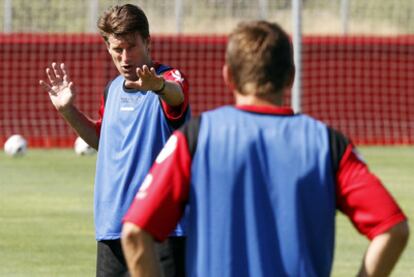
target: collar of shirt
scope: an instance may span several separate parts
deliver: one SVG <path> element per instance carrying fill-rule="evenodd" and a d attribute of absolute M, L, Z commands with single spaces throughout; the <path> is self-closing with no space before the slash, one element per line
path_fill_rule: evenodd
<path fill-rule="evenodd" d="M 236 105 L 235 108 L 245 111 L 257 113 L 267 114 L 284 115 L 294 115 L 294 112 L 292 108 L 286 106 L 266 105 Z"/>

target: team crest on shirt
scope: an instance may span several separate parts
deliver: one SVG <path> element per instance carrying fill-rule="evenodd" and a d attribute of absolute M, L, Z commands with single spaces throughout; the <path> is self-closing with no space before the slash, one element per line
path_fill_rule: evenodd
<path fill-rule="evenodd" d="M 177 147 L 177 143 L 178 139 L 176 135 L 171 135 L 171 136 L 166 143 L 164 147 L 159 154 L 156 159 L 155 162 L 158 164 L 162 163 L 162 162 L 172 154 Z"/>
<path fill-rule="evenodd" d="M 176 82 L 180 82 L 180 83 L 184 81 L 184 80 L 181 74 L 178 70 L 173 70 L 171 74 L 174 79 Z"/>
<path fill-rule="evenodd" d="M 145 178 L 139 190 L 136 195 L 136 198 L 141 199 L 145 198 L 147 195 L 147 190 L 150 186 L 152 182 L 153 178 L 152 174 L 148 174 Z"/>

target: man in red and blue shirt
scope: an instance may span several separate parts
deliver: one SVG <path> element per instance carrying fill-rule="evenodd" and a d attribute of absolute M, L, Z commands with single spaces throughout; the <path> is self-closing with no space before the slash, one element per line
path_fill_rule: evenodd
<path fill-rule="evenodd" d="M 55 107 L 82 138 L 90 145 L 98 150 L 95 184 L 95 203 L 94 207 L 97 248 L 97 276 L 128 276 L 128 271 L 120 244 L 121 228 L 121 221 L 157 155 L 173 131 L 184 123 L 190 116 L 188 101 L 188 82 L 179 70 L 152 61 L 150 54 L 151 39 L 149 33 L 148 21 L 143 11 L 135 5 L 126 4 L 121 6 L 115 6 L 107 10 L 98 21 L 98 27 L 116 67 L 121 74 L 109 83 L 102 98 L 100 113 L 100 119 L 96 122 L 88 118 L 74 106 L 75 89 L 66 71 L 65 65 L 53 63 L 51 67 L 45 70 L 50 82 L 41 81 L 41 85 L 47 90 Z M 184 232 L 179 224 L 176 229 L 171 231 L 169 240 L 158 246 L 159 257 L 164 269 L 164 276 L 183 276 L 184 246 Z"/>
<path fill-rule="evenodd" d="M 334 254 L 335 214 L 338 209 L 347 215 L 359 232 L 371 240 L 359 273 L 362 276 L 388 275 L 405 246 L 408 235 L 406 217 L 380 181 L 371 173 L 354 146 L 344 135 L 321 122 L 303 114 L 294 114 L 290 108 L 282 106 L 283 93 L 290 88 L 293 81 L 294 69 L 291 44 L 288 35 L 277 25 L 262 21 L 242 23 L 229 37 L 223 74 L 225 81 L 234 94 L 236 105 L 223 107 L 202 114 L 174 133 L 158 156 L 124 219 L 122 243 L 132 276 L 157 276 L 158 269 L 153 253 L 152 240 L 163 241 L 185 212 L 187 223 L 187 243 L 186 272 L 188 276 L 330 276 Z"/>

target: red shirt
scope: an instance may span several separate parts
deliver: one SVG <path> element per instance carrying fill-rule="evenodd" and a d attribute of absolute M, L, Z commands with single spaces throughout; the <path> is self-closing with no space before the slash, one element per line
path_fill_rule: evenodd
<path fill-rule="evenodd" d="M 189 136 L 180 130 L 173 134 L 158 157 L 137 195 L 124 220 L 136 224 L 151 234 L 158 240 L 165 239 L 182 216 L 184 209 L 189 197 L 192 155 L 190 149 L 192 144 L 189 140 Z M 336 171 L 336 197 L 337 209 L 346 214 L 360 233 L 371 239 L 389 229 L 396 224 L 406 220 L 406 217 L 391 195 L 376 176 L 371 172 L 366 164 L 361 158 L 353 144 L 344 140 L 344 150 L 338 161 L 338 167 Z M 287 114 L 285 109 L 273 109 L 266 107 L 262 109 L 255 107 L 238 107 L 252 112 Z"/>

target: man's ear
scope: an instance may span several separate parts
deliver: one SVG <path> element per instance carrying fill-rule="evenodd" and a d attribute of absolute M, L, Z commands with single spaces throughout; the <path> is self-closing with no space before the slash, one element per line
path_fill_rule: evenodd
<path fill-rule="evenodd" d="M 226 64 L 225 63 L 222 69 L 222 75 L 225 83 L 228 88 L 232 91 L 236 90 L 235 89 L 235 86 L 233 76 L 229 66 Z"/>
<path fill-rule="evenodd" d="M 293 85 L 295 77 L 295 67 L 293 67 L 292 71 L 287 81 L 286 87 L 287 86 L 289 88 L 291 88 Z"/>
<path fill-rule="evenodd" d="M 152 41 L 150 36 L 147 36 L 149 37 L 145 39 L 145 42 L 144 42 L 148 53 L 152 52 L 151 51 Z"/>

